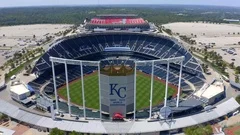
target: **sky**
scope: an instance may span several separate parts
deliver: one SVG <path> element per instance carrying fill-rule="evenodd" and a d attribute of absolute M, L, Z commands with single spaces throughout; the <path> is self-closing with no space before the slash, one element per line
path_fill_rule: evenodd
<path fill-rule="evenodd" d="M 111 4 L 174 4 L 193 5 L 210 5 L 227 6 L 231 6 L 240 7 L 240 0 L 0 0 L 0 7 L 11 7 L 30 6 L 42 6 L 61 5 L 95 5 L 102 4 L 100 5 Z"/>

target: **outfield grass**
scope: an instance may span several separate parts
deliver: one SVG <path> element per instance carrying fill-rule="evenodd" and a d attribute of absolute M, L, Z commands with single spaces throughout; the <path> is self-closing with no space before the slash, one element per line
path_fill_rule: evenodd
<path fill-rule="evenodd" d="M 90 108 L 99 109 L 99 97 L 98 80 L 98 76 L 95 72 L 94 74 L 84 77 L 85 98 L 86 102 L 86 107 Z M 136 97 L 137 102 L 136 106 L 138 110 L 141 109 L 148 107 L 149 105 L 150 90 L 151 78 L 142 73 L 138 73 L 137 76 L 137 99 Z M 71 102 L 76 104 L 78 105 L 82 105 L 82 99 L 81 82 L 78 78 L 78 80 L 71 82 L 69 85 L 70 92 Z M 153 106 L 158 104 L 164 100 L 165 90 L 165 84 L 157 80 L 154 81 L 153 100 Z M 67 99 L 67 95 L 66 88 L 65 86 L 58 90 L 58 94 L 65 99 Z M 168 93 L 168 97 L 172 95 L 176 92 L 173 88 L 169 87 Z"/>

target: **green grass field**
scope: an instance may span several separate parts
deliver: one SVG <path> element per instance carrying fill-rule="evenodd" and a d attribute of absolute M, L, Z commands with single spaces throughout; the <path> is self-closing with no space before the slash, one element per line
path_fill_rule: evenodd
<path fill-rule="evenodd" d="M 239 129 L 235 131 L 234 130 L 234 135 L 240 135 L 240 129 Z"/>
<path fill-rule="evenodd" d="M 86 107 L 90 108 L 99 109 L 99 95 L 98 80 L 98 76 L 95 72 L 94 74 L 84 77 L 85 98 L 86 102 Z M 147 76 L 142 73 L 138 73 L 137 76 L 137 102 L 136 106 L 138 110 L 148 107 L 149 107 L 150 88 L 151 80 L 150 76 Z M 69 85 L 70 92 L 71 102 L 78 105 L 82 105 L 82 93 L 81 80 L 72 81 Z M 161 81 L 154 80 L 153 99 L 153 106 L 158 104 L 164 100 L 165 83 L 159 82 Z M 67 99 L 67 95 L 66 88 L 65 86 L 58 90 L 58 94 L 65 99 Z M 169 87 L 168 93 L 168 97 L 172 95 L 176 92 L 173 88 Z"/>

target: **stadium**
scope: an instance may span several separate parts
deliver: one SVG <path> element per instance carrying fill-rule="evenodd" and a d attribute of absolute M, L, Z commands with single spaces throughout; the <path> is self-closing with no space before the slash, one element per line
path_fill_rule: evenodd
<path fill-rule="evenodd" d="M 153 27 L 149 22 L 137 16 L 138 15 L 112 14 L 110 15 L 99 15 L 94 18 L 85 20 L 85 24 L 86 32 L 74 35 L 64 37 L 54 42 L 49 48 L 36 62 L 31 73 L 36 74 L 36 78 L 27 84 L 29 90 L 36 95 L 36 108 L 42 111 L 52 113 L 50 115 L 35 113 L 23 110 L 25 118 L 20 115 L 15 115 L 13 112 L 19 109 L 10 104 L 4 102 L 0 100 L 1 104 L 6 104 L 0 108 L 11 117 L 38 127 L 44 130 L 48 130 L 56 127 L 65 131 L 75 131 L 84 133 L 113 134 L 163 132 L 161 131 L 181 130 L 182 128 L 207 122 L 224 116 L 240 107 L 233 98 L 213 107 L 212 105 L 223 99 L 225 91 L 223 85 L 220 81 L 215 80 L 208 86 L 200 62 L 183 45 L 173 38 L 151 32 Z M 20 101 L 22 104 L 29 103 Z M 226 111 L 226 106 L 229 107 Z"/>
<path fill-rule="evenodd" d="M 185 56 L 185 60 L 183 62 L 183 75 L 181 83 L 181 90 L 187 90 L 191 87 L 184 81 L 186 80 L 193 84 L 197 87 L 201 87 L 204 83 L 204 79 L 201 68 L 196 59 L 192 57 L 190 53 L 180 45 L 165 37 L 156 36 L 147 34 L 124 32 L 110 32 L 112 33 L 87 34 L 61 41 L 55 45 L 39 59 L 33 71 L 37 74 L 40 74 L 38 78 L 28 85 L 34 88 L 39 89 L 35 84 L 45 84 L 45 82 L 51 82 L 45 86 L 44 91 L 47 94 L 53 94 L 54 92 L 53 81 L 49 75 L 52 71 L 50 59 L 50 56 L 54 57 L 72 59 L 95 61 L 102 61 L 102 66 L 107 65 L 120 65 L 124 62 L 124 65 L 133 65 L 133 60 L 151 60 L 171 58 Z M 98 109 L 98 105 L 96 103 L 98 100 L 98 80 L 96 75 L 94 74 L 97 68 L 93 66 L 84 66 L 83 71 L 86 90 L 85 90 L 86 97 L 92 95 L 86 103 L 86 107 Z M 81 76 L 80 66 L 74 66 L 68 65 L 68 79 L 70 82 L 70 92 L 73 88 L 73 91 L 79 91 L 77 95 L 73 92 L 71 95 L 80 96 L 75 98 L 70 97 L 72 101 L 81 105 L 83 103 L 75 100 L 76 99 L 81 99 L 81 85 L 76 80 Z M 142 86 L 140 82 L 150 82 L 150 78 L 146 76 L 146 80 L 142 74 L 151 75 L 151 66 L 142 67 L 140 66 L 136 68 L 139 72 L 139 77 L 144 79 L 137 80 L 138 86 L 144 90 L 142 94 L 138 98 L 142 98 L 142 102 L 145 102 L 145 105 L 138 104 L 136 108 L 142 109 L 148 107 L 146 103 L 146 99 L 149 100 L 149 93 L 150 83 Z M 58 88 L 60 88 L 59 92 L 60 96 L 66 98 L 66 90 L 64 86 L 66 81 L 64 65 L 55 65 L 56 84 Z M 170 65 L 169 82 L 172 86 L 169 91 L 171 95 L 175 94 L 173 89 L 178 85 L 178 78 L 180 67 L 177 62 Z M 166 81 L 167 69 L 166 64 L 160 65 L 156 65 L 154 74 L 156 78 L 160 78 L 161 81 Z M 156 106 L 162 101 L 164 94 L 165 84 L 156 82 L 155 85 L 160 85 L 162 92 L 156 93 L 154 97 L 160 96 L 159 100 L 153 99 L 155 101 L 154 105 Z M 92 88 L 92 93 L 87 90 Z M 108 48 L 112 49 L 111 51 L 107 51 Z M 77 90 L 73 87 L 79 87 Z M 145 98 L 141 97 L 145 94 Z M 91 86 L 86 84 L 91 83 Z M 140 70 L 142 73 L 140 76 Z M 91 105 L 91 102 L 95 103 Z M 94 86 L 93 81 L 96 86 Z M 75 82 L 77 82 L 77 86 Z"/>

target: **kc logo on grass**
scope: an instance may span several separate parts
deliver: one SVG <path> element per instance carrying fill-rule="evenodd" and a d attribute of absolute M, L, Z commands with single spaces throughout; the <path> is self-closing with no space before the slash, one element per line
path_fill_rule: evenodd
<path fill-rule="evenodd" d="M 120 88 L 116 87 L 119 85 L 117 84 L 109 84 L 110 86 L 110 95 L 114 95 L 114 92 L 119 96 L 117 97 L 124 98 L 126 97 L 126 87 L 118 87 Z"/>

